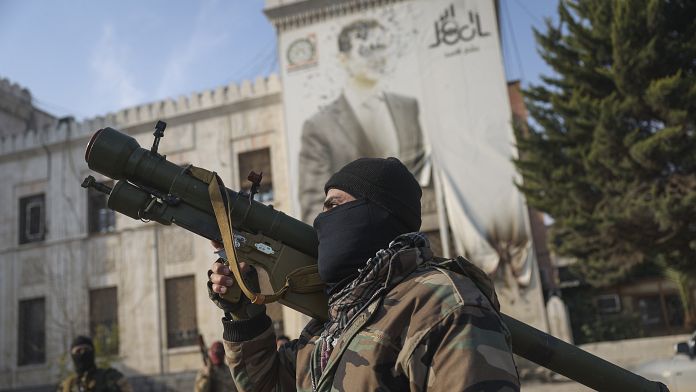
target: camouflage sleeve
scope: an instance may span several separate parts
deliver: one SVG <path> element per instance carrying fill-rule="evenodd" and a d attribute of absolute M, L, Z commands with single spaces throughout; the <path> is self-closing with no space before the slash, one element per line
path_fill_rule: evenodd
<path fill-rule="evenodd" d="M 197 372 L 194 388 L 194 392 L 210 392 L 210 385 L 209 381 L 210 375 L 210 367 L 205 367 Z"/>
<path fill-rule="evenodd" d="M 509 332 L 496 313 L 488 309 L 474 306 L 462 306 L 455 309 L 429 330 L 424 333 L 409 357 L 406 365 L 411 391 L 489 391 L 512 392 L 520 390 L 518 374 L 511 351 Z"/>
<path fill-rule="evenodd" d="M 239 392 L 264 391 L 278 390 L 283 391 L 296 390 L 295 373 L 296 350 L 292 344 L 285 344 L 280 350 L 276 351 L 275 334 L 273 328 L 269 325 L 260 335 L 248 340 L 234 342 L 224 338 L 226 361 Z"/>

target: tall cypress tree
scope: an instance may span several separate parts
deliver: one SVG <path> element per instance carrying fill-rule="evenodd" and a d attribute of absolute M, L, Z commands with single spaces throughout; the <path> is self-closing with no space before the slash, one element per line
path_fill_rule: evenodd
<path fill-rule="evenodd" d="M 515 162 L 525 180 L 519 186 L 532 206 L 549 214 L 555 221 L 551 233 L 552 245 L 557 253 L 578 258 L 578 268 L 589 282 L 595 285 L 611 284 L 627 276 L 634 267 L 643 263 L 655 263 L 687 277 L 686 283 L 696 280 L 696 1 L 684 0 L 561 0 L 558 25 L 547 20 L 545 32 L 535 31 L 540 54 L 555 72 L 554 76 L 542 78 L 543 82 L 526 90 L 527 105 L 533 120 L 528 132 L 516 131 L 521 158 Z"/>

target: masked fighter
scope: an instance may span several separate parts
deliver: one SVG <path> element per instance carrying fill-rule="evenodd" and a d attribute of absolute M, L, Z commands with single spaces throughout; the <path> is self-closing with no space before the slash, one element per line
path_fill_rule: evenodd
<path fill-rule="evenodd" d="M 233 305 L 215 294 L 224 293 L 233 283 L 229 269 L 220 263 L 213 264 L 210 274 L 211 299 L 227 313 L 223 321 L 227 363 L 241 391 L 299 390 L 306 391 L 519 391 L 519 380 L 510 345 L 510 335 L 499 314 L 499 305 L 491 282 L 484 273 L 463 258 L 457 258 L 460 273 L 445 267 L 444 260 L 433 256 L 426 237 L 418 232 L 421 222 L 421 188 L 409 170 L 398 159 L 362 158 L 348 164 L 331 176 L 324 188 L 326 194 L 323 209 L 313 222 L 319 238 L 318 269 L 330 295 L 328 321 L 311 320 L 298 338 L 276 350 L 274 331 L 263 306 L 251 305 L 247 299 Z"/>
<path fill-rule="evenodd" d="M 73 361 L 75 373 L 63 381 L 58 388 L 58 392 L 132 392 L 132 388 L 123 375 L 118 370 L 111 368 L 97 368 L 95 361 L 95 355 L 93 342 L 89 337 L 83 336 L 77 336 L 72 343 L 70 353 Z"/>

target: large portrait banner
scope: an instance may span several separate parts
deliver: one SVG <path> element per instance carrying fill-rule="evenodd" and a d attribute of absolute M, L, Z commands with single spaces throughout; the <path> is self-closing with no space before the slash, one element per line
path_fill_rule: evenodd
<path fill-rule="evenodd" d="M 409 168 L 423 186 L 438 181 L 456 251 L 468 257 L 488 273 L 497 276 L 513 297 L 520 297 L 518 287 L 528 288 L 538 284 L 532 277 L 536 274 L 526 204 L 513 183 L 519 179 L 511 160 L 515 155 L 510 109 L 493 0 L 412 0 L 371 7 L 284 31 L 279 36 L 279 40 L 291 187 L 295 215 L 310 224 L 322 208 L 325 183 L 330 175 L 352 160 L 362 157 L 397 157 Z M 545 324 L 532 323 L 543 328 Z"/>

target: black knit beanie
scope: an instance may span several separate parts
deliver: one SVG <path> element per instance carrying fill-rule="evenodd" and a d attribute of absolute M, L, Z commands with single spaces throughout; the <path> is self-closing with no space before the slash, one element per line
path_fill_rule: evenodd
<path fill-rule="evenodd" d="M 357 198 L 363 197 L 379 205 L 401 220 L 406 226 L 409 231 L 414 232 L 419 230 L 421 225 L 421 205 L 420 201 L 422 194 L 421 188 L 416 180 L 406 167 L 396 158 L 391 157 L 387 158 L 361 158 L 349 163 L 332 175 L 325 186 L 325 193 L 332 188 L 340 189 Z"/>
<path fill-rule="evenodd" d="M 89 337 L 81 335 L 78 335 L 73 341 L 70 348 L 75 347 L 81 345 L 87 345 L 93 348 L 94 348 L 94 346 L 93 342 Z"/>

